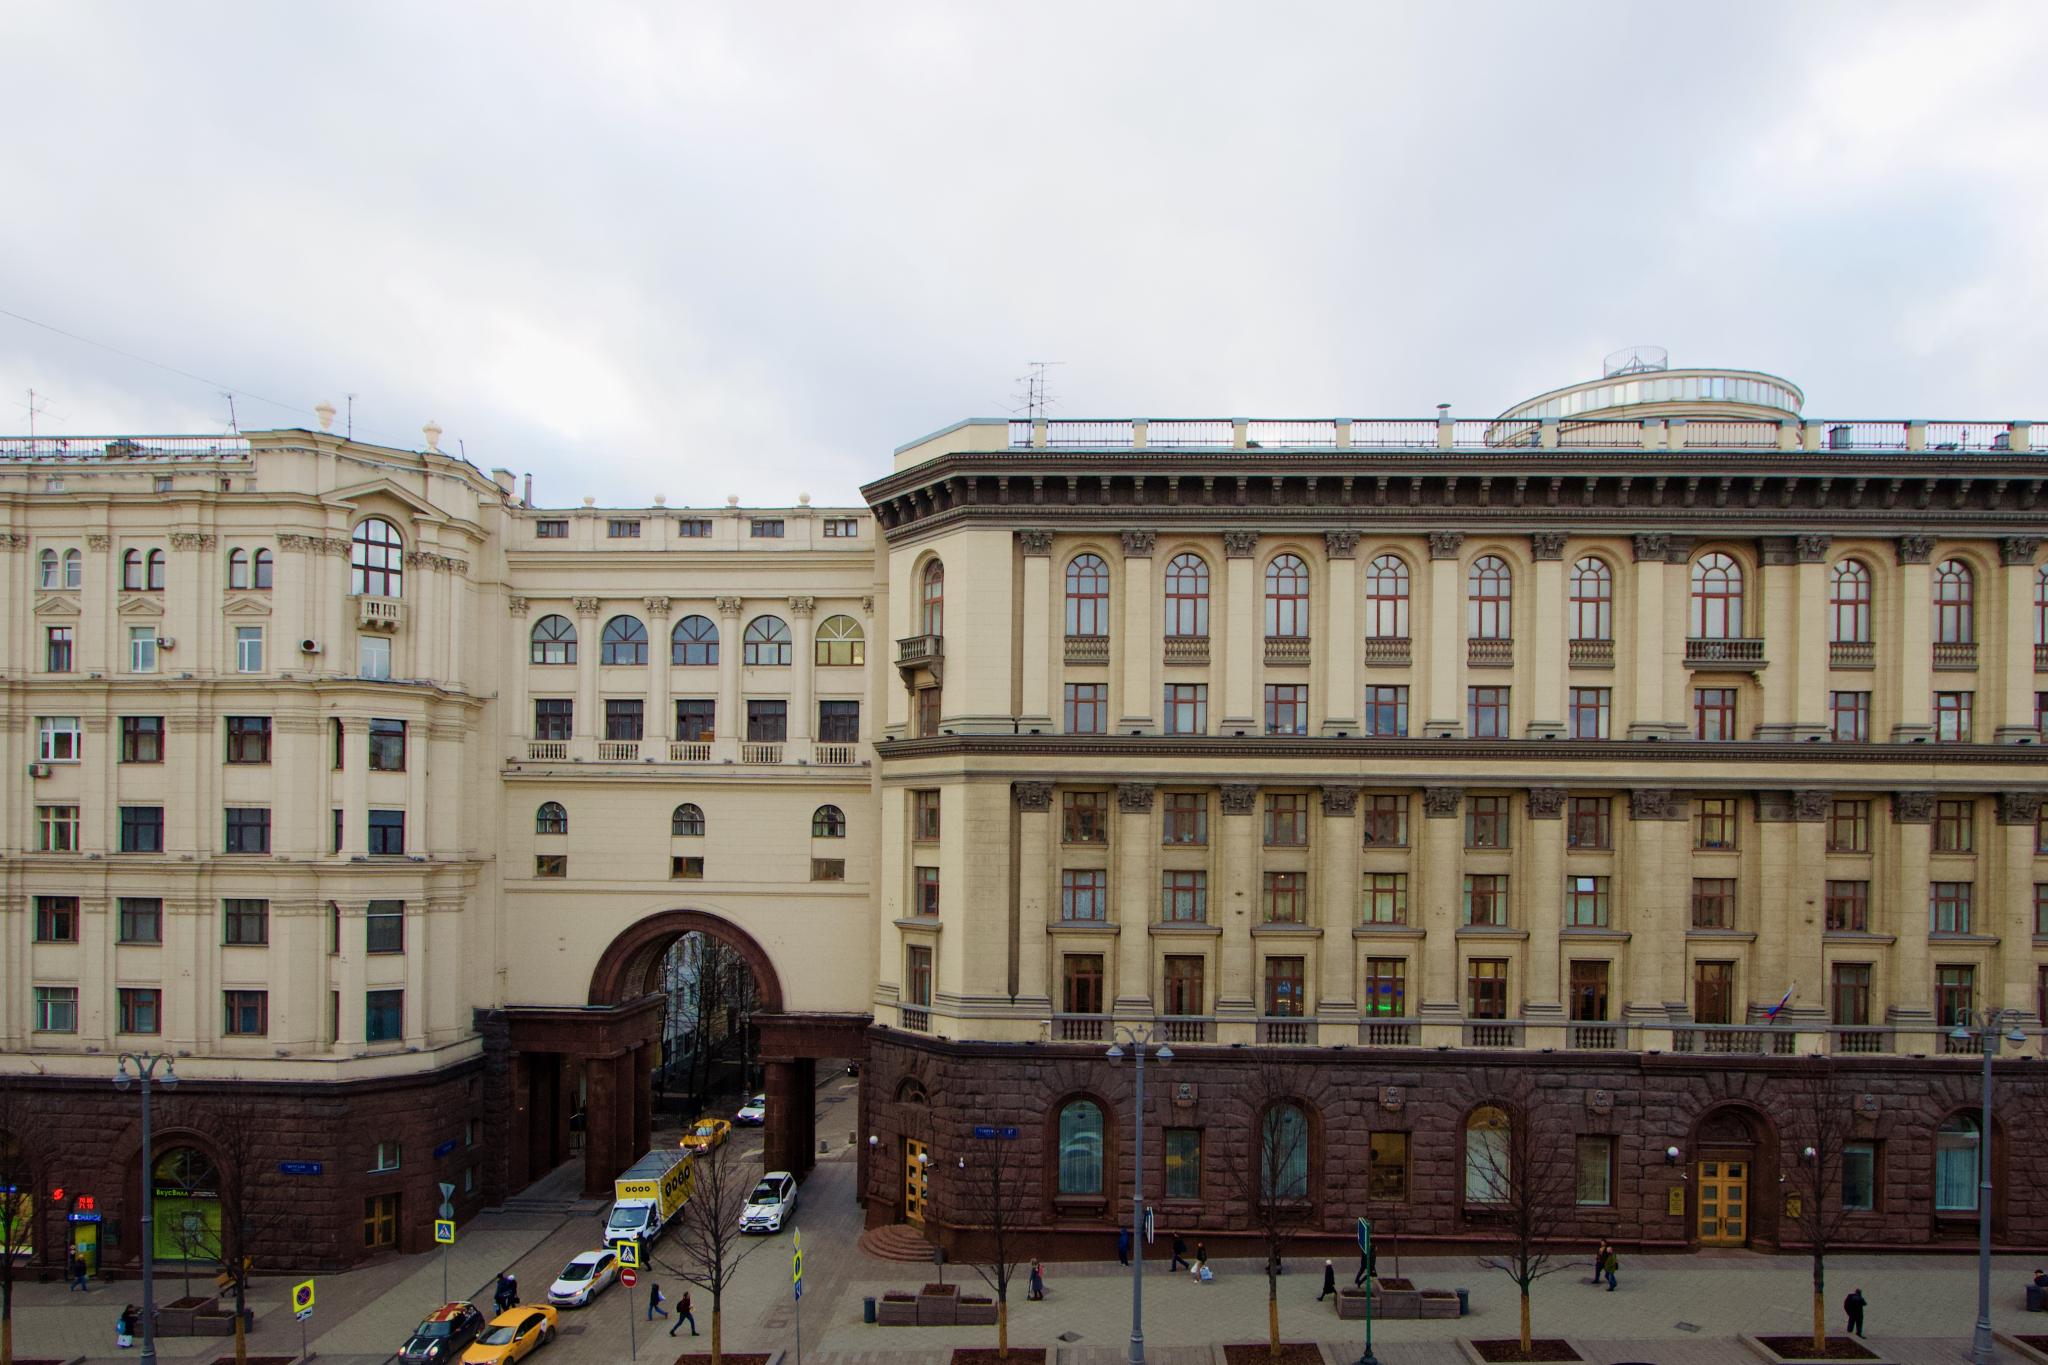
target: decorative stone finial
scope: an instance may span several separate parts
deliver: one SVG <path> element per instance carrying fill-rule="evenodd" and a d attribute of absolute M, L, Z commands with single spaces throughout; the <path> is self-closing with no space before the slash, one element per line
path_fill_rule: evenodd
<path fill-rule="evenodd" d="M 665 507 L 666 503 L 666 494 L 656 494 L 653 498 L 653 505 L 656 507 Z"/>
<path fill-rule="evenodd" d="M 807 492 L 799 493 L 798 501 L 800 506 L 808 507 L 811 503 L 812 499 L 811 495 Z"/>
<path fill-rule="evenodd" d="M 426 443 L 427 452 L 439 453 L 439 442 L 444 430 L 438 422 L 430 418 L 422 428 Z"/>
<path fill-rule="evenodd" d="M 320 429 L 324 431 L 330 431 L 337 411 L 333 404 L 324 400 L 315 406 L 313 410 L 319 422 Z"/>
<path fill-rule="evenodd" d="M 727 507 L 736 508 L 740 504 L 740 497 L 736 494 L 729 494 L 726 500 Z"/>

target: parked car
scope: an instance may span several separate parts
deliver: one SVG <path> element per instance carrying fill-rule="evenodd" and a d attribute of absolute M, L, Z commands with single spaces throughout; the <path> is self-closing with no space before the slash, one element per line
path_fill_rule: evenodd
<path fill-rule="evenodd" d="M 730 1135 L 731 1123 L 725 1119 L 707 1116 L 698 1120 L 689 1133 L 685 1134 L 681 1140 L 682 1147 L 695 1153 L 706 1153 L 725 1142 Z"/>
<path fill-rule="evenodd" d="M 512 1307 L 493 1318 L 477 1341 L 469 1347 L 462 1357 L 461 1365 L 507 1365 L 523 1359 L 556 1337 L 558 1314 L 554 1308 L 546 1305 L 531 1304 Z"/>
<path fill-rule="evenodd" d="M 857 1060 L 852 1060 L 847 1063 L 845 1071 L 848 1076 L 859 1076 L 861 1073 L 861 1063 Z"/>
<path fill-rule="evenodd" d="M 751 1192 L 740 1219 L 740 1230 L 744 1233 L 756 1232 L 779 1233 L 789 1217 L 793 1216 L 798 1201 L 798 1185 L 792 1173 L 785 1171 L 766 1173 Z"/>
<path fill-rule="evenodd" d="M 766 1101 L 765 1094 L 757 1094 L 750 1098 L 735 1114 L 733 1122 L 740 1125 L 759 1126 L 765 1123 Z"/>
<path fill-rule="evenodd" d="M 616 1252 L 610 1249 L 581 1253 L 573 1258 L 551 1285 L 548 1292 L 548 1303 L 562 1307 L 584 1307 L 619 1278 L 620 1268 Z"/>
<path fill-rule="evenodd" d="M 453 1302 L 436 1309 L 420 1324 L 399 1349 L 396 1358 L 399 1365 L 436 1365 L 457 1360 L 461 1353 L 481 1335 L 486 1326 L 486 1319 L 475 1306 L 467 1302 Z"/>

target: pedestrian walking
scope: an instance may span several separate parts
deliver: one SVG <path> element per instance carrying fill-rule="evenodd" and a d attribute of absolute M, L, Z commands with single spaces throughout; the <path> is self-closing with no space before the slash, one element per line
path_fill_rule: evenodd
<path fill-rule="evenodd" d="M 1867 1302 L 1859 1287 L 1855 1288 L 1845 1299 L 1844 1306 L 1847 1319 L 1846 1330 L 1849 1334 L 1860 1336 L 1864 1334 L 1864 1315 Z"/>
<path fill-rule="evenodd" d="M 1326 1258 L 1322 1289 L 1318 1296 L 1317 1302 L 1321 1302 L 1326 1298 L 1337 1293 L 1336 1281 L 1333 1261 Z"/>
<path fill-rule="evenodd" d="M 1612 1292 L 1616 1289 L 1617 1281 L 1616 1274 L 1619 1262 L 1618 1255 L 1610 1244 L 1605 1251 L 1605 1276 L 1607 1291 Z"/>
<path fill-rule="evenodd" d="M 1177 1271 L 1190 1266 L 1187 1257 L 1187 1246 L 1183 1236 L 1175 1234 L 1172 1239 L 1171 1250 L 1172 1258 L 1169 1271 Z"/>
<path fill-rule="evenodd" d="M 1045 1286 L 1042 1262 L 1034 1257 L 1030 1269 L 1028 1298 L 1033 1301 L 1043 1300 L 1045 1296 Z"/>
<path fill-rule="evenodd" d="M 117 1349 L 132 1349 L 140 1315 L 140 1309 L 134 1305 L 127 1305 L 117 1319 L 116 1326 Z"/>
<path fill-rule="evenodd" d="M 497 1279 L 494 1296 L 494 1301 L 497 1311 L 503 1313 L 517 1304 L 517 1296 L 516 1279 L 510 1271 L 502 1271 Z"/>
<path fill-rule="evenodd" d="M 69 1260 L 70 1280 L 69 1291 L 90 1292 L 90 1287 L 88 1282 L 89 1264 L 83 1255 L 74 1251 Z"/>
<path fill-rule="evenodd" d="M 666 1301 L 658 1282 L 651 1282 L 647 1314 L 647 1320 L 652 1321 L 658 1316 L 666 1319 L 669 1315 L 664 1305 Z"/>
<path fill-rule="evenodd" d="M 686 1289 L 675 1309 L 675 1320 L 668 1334 L 673 1337 L 685 1322 L 689 1323 L 691 1336 L 700 1335 L 694 1318 L 691 1294 Z"/>
<path fill-rule="evenodd" d="M 1128 1227 L 1120 1227 L 1117 1236 L 1117 1253 L 1120 1264 L 1124 1266 L 1129 1266 L 1133 1243 L 1131 1231 Z"/>
<path fill-rule="evenodd" d="M 1597 1288 L 1601 1284 L 1609 1248 L 1604 1238 L 1597 1247 L 1592 1265 L 1592 1273 L 1587 1283 Z"/>

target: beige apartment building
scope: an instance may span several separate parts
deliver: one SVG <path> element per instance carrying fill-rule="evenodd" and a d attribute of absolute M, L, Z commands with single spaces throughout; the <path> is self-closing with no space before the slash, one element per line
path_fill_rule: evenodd
<path fill-rule="evenodd" d="M 219 1113 L 250 1096 L 267 1115 L 257 1190 L 304 1223 L 278 1257 L 316 1266 L 427 1243 L 443 1180 L 465 1216 L 580 1154 L 593 1192 L 649 1143 L 664 954 L 693 930 L 738 947 L 756 973 L 774 1165 L 804 1172 L 819 1147 L 807 1100 L 818 1058 L 866 1057 L 858 1140 L 868 1221 L 972 1240 L 949 1170 L 1008 1140 L 1043 1180 L 1032 1227 L 1046 1249 L 1101 1254 L 1128 1188 L 1135 1116 L 1160 1217 L 1223 1248 L 1247 1229 L 1242 1176 L 1254 1132 L 1304 1134 L 1286 1189 L 1312 1231 L 1339 1238 L 1364 1213 L 1445 1243 L 1487 1236 L 1491 1211 L 1469 1168 L 1517 1122 L 1572 1136 L 1576 1232 L 1663 1247 L 1796 1241 L 1776 1187 L 1798 1156 L 1797 1078 L 1826 1063 L 1854 1105 L 1850 1241 L 1932 1245 L 1975 1225 L 1975 1065 L 1946 1034 L 1965 1010 L 2024 1012 L 1992 1141 L 2000 1238 L 2048 1237 L 2037 1152 L 2006 1135 L 2032 1111 L 2048 948 L 2040 704 L 2048 658 L 2038 462 L 2026 422 L 1813 422 L 1794 385 L 1749 371 L 1630 368 L 1479 420 L 966 422 L 904 447 L 860 508 L 547 507 L 436 447 L 406 452 L 316 431 L 0 443 L 4 806 L 0 851 L 0 1077 L 56 1123 L 14 1135 L 38 1174 L 37 1256 L 135 1261 L 142 1180 L 178 1218 L 218 1218 Z M 108 1085 L 121 1052 L 171 1053 L 181 1080 L 143 1154 L 138 1097 Z M 1133 1027 L 1173 1045 L 1143 1116 L 1107 1043 Z"/>

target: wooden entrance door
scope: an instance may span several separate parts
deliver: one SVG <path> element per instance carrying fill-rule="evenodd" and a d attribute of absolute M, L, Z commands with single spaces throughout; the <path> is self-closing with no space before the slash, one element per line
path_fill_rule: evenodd
<path fill-rule="evenodd" d="M 1698 1202 L 1697 1231 L 1702 1246 L 1741 1246 L 1746 1244 L 1749 1218 L 1748 1195 L 1750 1164 L 1747 1160 L 1704 1160 L 1698 1163 L 1697 1174 Z"/>
<path fill-rule="evenodd" d="M 904 1173 L 904 1212 L 907 1220 L 920 1225 L 924 1222 L 929 1176 L 926 1143 L 913 1139 L 906 1139 L 904 1145 L 905 1162 Z"/>

